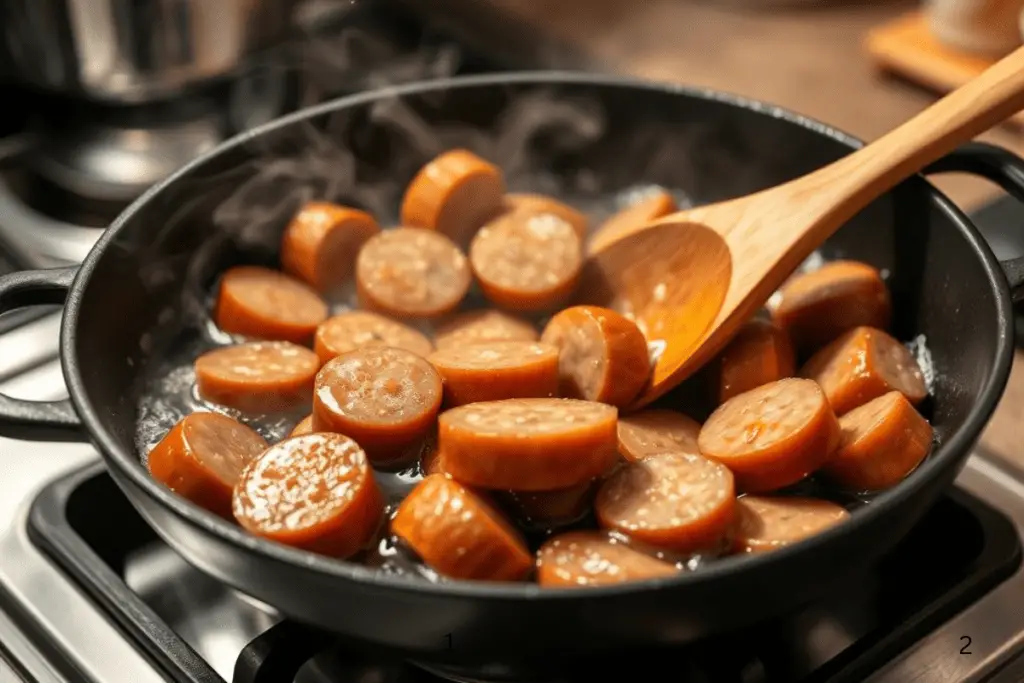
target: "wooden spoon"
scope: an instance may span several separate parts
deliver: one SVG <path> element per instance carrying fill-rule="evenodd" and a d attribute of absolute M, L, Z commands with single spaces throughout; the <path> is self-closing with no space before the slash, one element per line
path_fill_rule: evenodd
<path fill-rule="evenodd" d="M 580 291 L 587 300 L 633 314 L 660 352 L 649 385 L 632 408 L 642 407 L 676 386 L 714 356 L 798 266 L 834 232 L 880 195 L 958 146 L 1024 108 L 1024 51 L 1022 47 L 883 137 L 837 161 L 803 177 L 751 195 L 672 214 L 633 231 L 595 253 L 586 263 Z"/>

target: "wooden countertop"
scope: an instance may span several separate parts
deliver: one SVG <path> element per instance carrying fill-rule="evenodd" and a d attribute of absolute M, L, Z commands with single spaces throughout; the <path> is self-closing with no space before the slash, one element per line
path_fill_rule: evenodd
<path fill-rule="evenodd" d="M 933 102 L 936 96 L 876 73 L 860 48 L 866 30 L 914 8 L 914 2 L 816 2 L 788 8 L 759 8 L 755 0 L 751 9 L 698 0 L 575 0 L 489 0 L 537 26 L 581 46 L 616 69 L 642 77 L 711 87 L 762 99 L 824 121 L 861 138 L 872 140 Z M 1024 352 L 1018 352 L 1007 391 L 981 442 L 993 451 L 1024 466 Z M 967 210 L 995 196 L 997 191 L 985 182 L 962 176 L 936 177 L 936 184 Z M 979 138 L 1010 148 L 1024 156 L 1024 132 L 1004 127 Z"/>

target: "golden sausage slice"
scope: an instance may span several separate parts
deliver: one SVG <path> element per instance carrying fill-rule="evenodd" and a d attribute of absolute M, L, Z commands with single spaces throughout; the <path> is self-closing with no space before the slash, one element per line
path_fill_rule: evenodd
<path fill-rule="evenodd" d="M 578 281 L 582 262 L 581 243 L 572 225 L 551 214 L 533 215 L 516 212 L 508 212 L 488 223 L 477 234 L 470 247 L 469 258 L 472 269 L 486 297 L 497 306 L 514 311 L 536 312 L 556 309 L 570 297 Z"/>
<path fill-rule="evenodd" d="M 371 461 L 377 464 L 393 463 L 409 455 L 417 455 L 419 443 L 432 431 L 442 398 L 442 380 L 434 368 L 423 358 L 405 350 L 391 347 L 370 347 L 339 355 L 325 364 L 316 376 L 313 398 L 313 426 L 315 431 L 338 432 L 352 437 L 365 449 Z"/>
<path fill-rule="evenodd" d="M 619 418 L 618 429 L 618 451 L 628 461 L 637 461 L 653 454 L 675 452 L 686 454 L 699 455 L 698 439 L 701 425 L 690 417 L 675 411 L 663 409 L 651 409 Z"/>
<path fill-rule="evenodd" d="M 287 342 L 252 342 L 243 344 L 215 349 L 196 357 L 194 364 L 198 394 L 205 400 L 249 413 L 262 414 L 286 411 L 308 404 L 310 400 L 315 376 L 320 364 L 317 355 L 306 348 Z"/>
<path fill-rule="evenodd" d="M 568 399 L 532 398 L 468 404 L 445 412 L 439 418 L 439 448 L 443 455 L 445 471 L 458 481 L 482 488 L 521 491 L 549 491 L 579 485 L 603 474 L 616 462 L 616 408 L 604 404 Z"/>
<path fill-rule="evenodd" d="M 497 310 L 481 310 L 458 314 L 438 327 L 435 333 L 434 342 L 438 350 L 486 341 L 538 341 L 539 333 L 530 322 Z"/>
<path fill-rule="evenodd" d="M 330 318 L 318 327 L 314 339 L 314 349 L 323 363 L 343 353 L 371 346 L 389 346 L 404 349 L 424 357 L 430 354 L 434 346 L 427 337 L 411 327 L 370 312 L 362 311 L 350 311 Z"/>
<path fill-rule="evenodd" d="M 443 378 L 446 405 L 453 407 L 470 403 L 513 398 L 556 397 L 558 392 L 558 380 L 559 356 L 556 348 L 547 344 L 524 341 L 494 341 L 441 349 L 428 358 Z"/>
<path fill-rule="evenodd" d="M 467 150 L 455 149 L 440 155 L 424 166 L 414 178 L 406 190 L 401 207 L 401 220 L 404 225 L 440 231 L 459 244 L 467 244 L 476 230 L 502 209 L 505 184 L 501 170 Z"/>
<path fill-rule="evenodd" d="M 750 553 L 770 551 L 804 540 L 848 519 L 850 515 L 847 510 L 831 502 L 816 499 L 793 497 L 769 497 L 748 495 L 737 499 L 737 521 L 734 539 L 734 550 L 741 553 Z"/>
<path fill-rule="evenodd" d="M 578 531 L 558 535 L 543 544 L 537 554 L 537 577 L 539 585 L 549 587 L 582 587 L 607 585 L 673 576 L 680 572 L 672 565 L 633 549 L 605 533 L 593 531 Z"/>
<path fill-rule="evenodd" d="M 566 204 L 548 196 L 536 194 L 510 194 L 505 196 L 505 204 L 508 209 L 530 215 L 551 215 L 573 226 L 578 236 L 582 241 L 586 236 L 589 229 L 589 221 L 586 215 Z"/>
<path fill-rule="evenodd" d="M 360 248 L 371 237 L 380 232 L 380 227 L 371 215 L 361 210 L 325 202 L 309 202 L 295 215 L 286 228 L 282 239 L 281 254 L 282 267 L 285 272 L 304 281 L 320 292 L 330 292 L 343 284 L 353 276 L 355 261 Z"/>
<path fill-rule="evenodd" d="M 672 453 L 650 456 L 640 461 L 631 463 L 614 474 L 599 489 L 595 502 L 595 511 L 602 527 L 620 532 L 645 543 L 682 552 L 714 548 L 724 537 L 733 521 L 736 495 L 732 473 L 723 465 L 698 455 Z"/>
<path fill-rule="evenodd" d="M 624 408 L 635 398 L 647 383 L 651 371 L 650 356 L 646 340 L 635 323 L 613 310 L 594 306 L 575 306 L 562 311 L 553 317 L 544 330 L 540 340 L 559 349 L 559 369 L 562 396 L 606 403 Z"/>
<path fill-rule="evenodd" d="M 231 418 L 213 412 L 195 412 L 181 419 L 153 449 L 148 456 L 147 464 L 152 476 L 179 495 L 220 516 L 231 519 L 231 505 L 232 491 L 245 467 L 268 447 L 267 442 L 255 431 Z"/>
<path fill-rule="evenodd" d="M 289 434 L 289 436 L 298 436 L 306 434 L 313 433 L 312 422 L 312 415 L 309 415 L 296 424 L 295 426 Z"/>
<path fill-rule="evenodd" d="M 327 305 L 316 292 L 303 282 L 279 272 L 255 266 L 239 266 L 228 270 L 221 276 L 215 313 L 215 322 L 222 331 L 256 339 L 288 341 L 301 344 L 308 342 L 316 328 L 328 315 Z"/>
<path fill-rule="evenodd" d="M 466 295 L 471 277 L 466 257 L 450 239 L 435 231 L 411 228 L 399 228 L 384 231 L 367 242 L 359 253 L 356 265 L 357 290 L 364 307 L 399 318 L 429 318 L 444 315 L 454 310 Z"/>
<path fill-rule="evenodd" d="M 520 581 L 532 570 L 533 559 L 520 534 L 481 496 L 441 474 L 434 474 L 426 477 L 401 503 L 391 524 L 392 531 L 414 550 L 426 564 L 441 574 L 453 578 L 498 581 Z"/>
<path fill-rule="evenodd" d="M 831 341 L 850 329 L 860 326 L 883 328 L 888 326 L 891 314 L 890 294 L 878 270 L 868 264 L 854 261 L 833 261 L 817 270 L 795 276 L 782 287 L 770 306 L 773 320 L 789 333 L 794 343 L 803 351 L 812 351 Z"/>
<path fill-rule="evenodd" d="M 786 332 L 778 326 L 766 320 L 754 319 L 745 324 L 722 352 L 717 363 L 718 377 L 717 396 L 719 404 L 759 386 L 788 377 L 794 376 L 796 372 L 796 361 L 795 352 Z"/>
<path fill-rule="evenodd" d="M 825 392 L 836 414 L 842 415 L 859 406 L 890 391 L 899 391 L 915 406 L 929 395 L 923 373 L 912 354 L 898 341 L 883 331 L 868 327 L 858 327 L 846 333 L 815 354 L 802 368 L 800 374 L 817 382 Z"/>
<path fill-rule="evenodd" d="M 748 492 L 772 491 L 796 483 L 826 463 L 839 443 L 839 424 L 822 389 L 811 380 L 790 378 L 768 384 L 735 397 L 720 406 L 703 425 L 698 440 L 701 453 L 724 464 L 732 470 L 741 489 Z"/>
<path fill-rule="evenodd" d="M 234 490 L 233 501 L 234 516 L 241 526 L 255 535 L 288 545 L 339 558 L 347 558 L 366 546 L 377 530 L 383 514 L 384 502 L 364 452 L 353 440 L 343 435 L 320 433 L 288 438 L 271 447 L 246 468 Z"/>
<path fill-rule="evenodd" d="M 874 399 L 842 416 L 839 421 L 842 435 L 838 451 L 825 467 L 823 471 L 829 478 L 852 490 L 880 490 L 894 486 L 915 470 L 928 454 L 932 446 L 933 434 L 932 428 L 901 393 L 894 391 Z"/>
<path fill-rule="evenodd" d="M 677 206 L 673 197 L 667 192 L 660 189 L 647 193 L 629 206 L 623 209 L 605 221 L 597 230 L 591 238 L 587 248 L 587 254 L 590 255 L 655 220 L 665 216 L 677 210 Z"/>

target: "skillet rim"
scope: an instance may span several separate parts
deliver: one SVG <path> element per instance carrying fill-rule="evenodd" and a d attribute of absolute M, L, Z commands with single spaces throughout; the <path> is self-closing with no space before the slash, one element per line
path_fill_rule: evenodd
<path fill-rule="evenodd" d="M 60 338 L 63 372 L 70 398 L 105 461 L 140 490 L 193 527 L 244 553 L 262 556 L 263 560 L 292 565 L 338 580 L 350 581 L 363 587 L 435 598 L 453 597 L 499 601 L 526 601 L 611 599 L 664 588 L 697 587 L 775 563 L 783 563 L 800 554 L 826 551 L 831 544 L 890 513 L 902 498 L 912 496 L 966 458 L 1002 396 L 1009 377 L 1013 351 L 1011 326 L 1012 308 L 1009 289 L 998 261 L 968 217 L 946 196 L 922 176 L 935 206 L 948 216 L 970 244 L 996 296 L 998 334 L 993 368 L 960 429 L 954 432 L 926 462 L 901 483 L 854 512 L 849 520 L 806 541 L 768 553 L 724 558 L 696 572 L 681 572 L 678 576 L 589 588 L 542 588 L 536 584 L 460 581 L 445 583 L 422 582 L 385 574 L 370 568 L 292 548 L 256 537 L 173 493 L 150 476 L 135 453 L 123 449 L 86 397 L 86 391 L 75 354 L 80 303 L 94 270 L 110 244 L 145 205 L 215 157 L 272 132 L 333 111 L 359 106 L 387 97 L 400 97 L 443 89 L 504 86 L 512 84 L 587 85 L 609 88 L 641 89 L 725 104 L 780 119 L 820 134 L 853 149 L 864 146 L 861 140 L 815 119 L 766 102 L 719 90 L 647 80 L 614 74 L 573 71 L 520 71 L 430 79 L 358 93 L 300 110 L 234 136 L 185 165 L 143 193 L 116 218 L 84 259 L 68 293 Z"/>

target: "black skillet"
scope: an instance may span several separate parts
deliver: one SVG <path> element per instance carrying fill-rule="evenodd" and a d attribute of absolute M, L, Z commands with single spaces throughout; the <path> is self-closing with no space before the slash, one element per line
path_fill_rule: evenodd
<path fill-rule="evenodd" d="M 434 154 L 453 146 L 468 146 L 505 167 L 513 187 L 574 197 L 607 196 L 641 182 L 679 189 L 699 204 L 742 195 L 792 179 L 842 156 L 861 143 L 827 126 L 766 104 L 711 91 L 648 84 L 605 75 L 542 73 L 444 79 L 353 96 L 297 113 L 228 142 L 152 188 L 119 217 L 79 268 L 28 272 L 0 277 L 0 312 L 31 304 L 66 302 L 60 349 L 71 402 L 29 403 L 0 396 L 0 432 L 34 438 L 87 436 L 97 445 L 118 485 L 163 538 L 194 565 L 291 616 L 436 665 L 482 677 L 545 679 L 556 663 L 638 647 L 689 643 L 800 606 L 824 592 L 833 579 L 871 563 L 896 544 L 954 479 L 998 401 L 1010 371 L 1012 351 L 1011 297 L 1024 295 L 1023 261 L 999 264 L 965 216 L 921 176 L 910 179 L 863 211 L 827 243 L 826 255 L 862 259 L 891 272 L 897 337 L 907 341 L 923 334 L 937 373 L 929 412 L 939 441 L 933 453 L 907 480 L 855 512 L 851 521 L 799 545 L 761 556 L 729 558 L 677 578 L 591 590 L 540 590 L 536 585 L 436 584 L 395 577 L 262 541 L 179 498 L 149 477 L 134 444 L 141 372 L 173 344 L 181 327 L 195 322 L 198 298 L 225 265 L 240 262 L 273 262 L 279 233 L 297 202 L 313 196 L 364 205 L 387 222 L 413 172 Z M 969 144 L 930 170 L 975 172 L 1024 200 L 1024 162 L 1004 150 Z"/>

